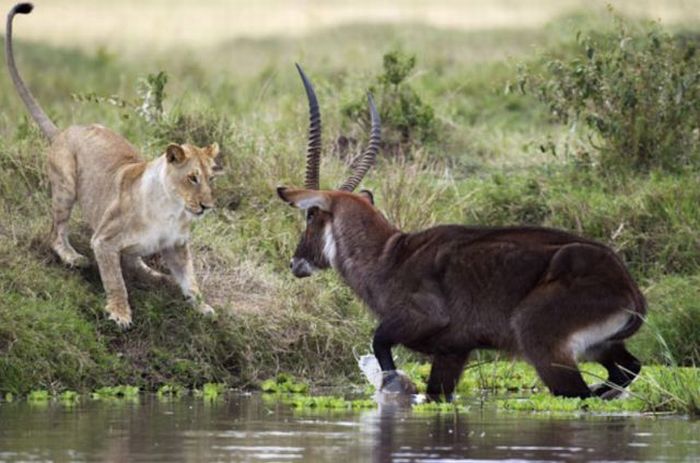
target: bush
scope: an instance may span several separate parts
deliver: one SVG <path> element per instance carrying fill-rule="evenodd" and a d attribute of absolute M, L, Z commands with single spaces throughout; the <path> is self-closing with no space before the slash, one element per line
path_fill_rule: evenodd
<path fill-rule="evenodd" d="M 533 93 L 548 106 L 554 116 L 560 121 L 574 125 L 581 120 L 599 139 L 600 164 L 603 168 L 628 167 L 644 171 L 654 167 L 676 170 L 698 162 L 698 121 L 700 117 L 700 61 L 693 41 L 680 40 L 665 32 L 655 23 L 636 30 L 616 17 L 616 32 L 578 38 L 573 58 L 547 59 L 543 66 L 523 67 L 519 76 L 521 90 Z"/>
<path fill-rule="evenodd" d="M 376 83 L 369 88 L 374 97 L 382 120 L 382 139 L 385 149 L 395 152 L 403 152 L 409 146 L 436 142 L 438 138 L 438 126 L 432 106 L 424 102 L 410 84 L 406 81 L 414 69 L 416 62 L 415 56 L 395 50 L 383 55 L 383 73 L 376 78 Z M 357 122 L 367 131 L 370 123 L 367 107 L 366 96 L 362 96 L 343 107 L 343 114 L 353 122 Z"/>
<path fill-rule="evenodd" d="M 700 365 L 700 296 L 700 275 L 684 278 L 677 276 L 666 277 L 651 285 L 647 292 L 647 296 L 650 308 L 646 325 L 632 341 L 632 349 L 646 360 L 667 364 Z"/>

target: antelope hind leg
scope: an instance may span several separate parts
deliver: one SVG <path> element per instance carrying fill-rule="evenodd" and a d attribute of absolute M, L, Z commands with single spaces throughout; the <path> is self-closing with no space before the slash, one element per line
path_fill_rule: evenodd
<path fill-rule="evenodd" d="M 641 362 L 628 351 L 622 341 L 613 342 L 605 342 L 590 348 L 586 355 L 589 358 L 596 361 L 605 367 L 608 373 L 608 378 L 606 382 L 597 384 L 591 387 L 593 394 L 604 399 L 608 400 L 620 397 L 624 394 L 623 389 L 629 386 L 637 377 L 641 369 Z"/>
<path fill-rule="evenodd" d="M 427 386 L 427 395 L 429 400 L 434 401 L 439 401 L 444 397 L 449 403 L 452 399 L 454 390 L 458 382 L 465 365 L 468 355 L 454 354 L 456 355 L 435 355 L 432 363 L 430 375 Z"/>

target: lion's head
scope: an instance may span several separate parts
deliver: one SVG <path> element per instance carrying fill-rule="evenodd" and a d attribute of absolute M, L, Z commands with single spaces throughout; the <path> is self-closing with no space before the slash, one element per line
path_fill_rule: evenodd
<path fill-rule="evenodd" d="M 219 172 L 217 157 L 219 153 L 219 145 L 215 143 L 206 147 L 201 148 L 193 145 L 186 144 L 180 145 L 171 143 L 166 149 L 165 156 L 167 160 L 167 178 L 171 192 L 182 199 L 186 211 L 195 216 L 202 216 L 205 211 L 214 207 L 211 183 L 215 175 Z"/>

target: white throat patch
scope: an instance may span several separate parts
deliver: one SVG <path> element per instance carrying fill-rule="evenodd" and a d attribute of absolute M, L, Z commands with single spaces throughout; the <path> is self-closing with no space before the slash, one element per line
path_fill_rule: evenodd
<path fill-rule="evenodd" d="M 324 240 L 323 253 L 326 258 L 332 267 L 336 268 L 336 262 L 335 264 L 337 250 L 336 243 L 332 231 L 332 224 L 328 223 L 325 227 L 324 232 Z"/>

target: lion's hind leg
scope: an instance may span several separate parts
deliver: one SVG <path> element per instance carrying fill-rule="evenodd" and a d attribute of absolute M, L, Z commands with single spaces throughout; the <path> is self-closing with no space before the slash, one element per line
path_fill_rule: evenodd
<path fill-rule="evenodd" d="M 66 146 L 56 142 L 50 149 L 48 159 L 48 172 L 52 193 L 52 218 L 51 247 L 65 264 L 75 267 L 83 267 L 88 265 L 88 259 L 76 251 L 69 242 L 68 224 L 72 210 L 77 198 L 77 170 L 75 156 Z"/>

